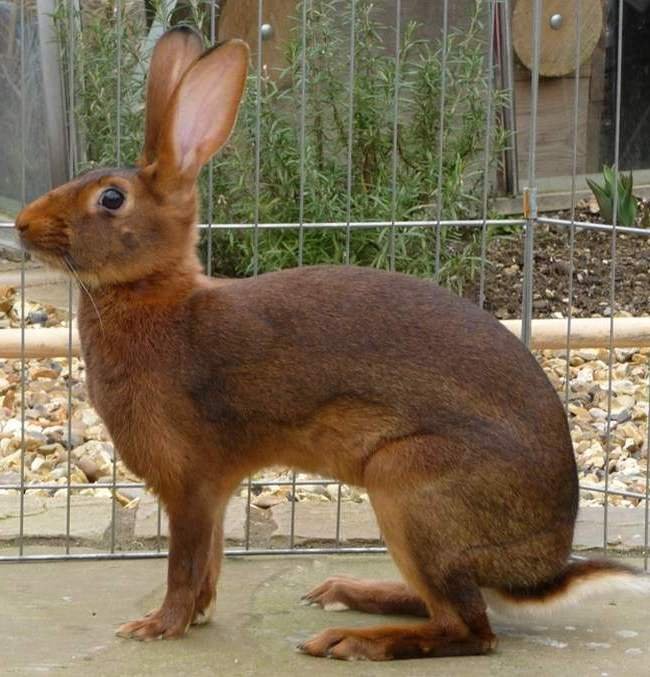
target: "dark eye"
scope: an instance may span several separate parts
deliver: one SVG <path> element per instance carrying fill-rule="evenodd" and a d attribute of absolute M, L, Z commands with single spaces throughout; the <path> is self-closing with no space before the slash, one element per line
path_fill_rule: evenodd
<path fill-rule="evenodd" d="M 125 198 L 124 194 L 115 188 L 109 188 L 102 193 L 99 200 L 100 205 L 110 210 L 116 210 L 120 208 L 124 202 Z"/>

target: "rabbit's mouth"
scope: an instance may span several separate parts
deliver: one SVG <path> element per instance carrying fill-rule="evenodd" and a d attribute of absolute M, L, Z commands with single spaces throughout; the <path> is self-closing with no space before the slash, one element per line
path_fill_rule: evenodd
<path fill-rule="evenodd" d="M 16 219 L 15 226 L 18 232 L 20 244 L 25 249 L 47 264 L 59 268 L 66 268 L 64 258 L 68 254 L 70 245 L 68 234 L 68 229 L 65 224 L 56 220 L 40 218 L 36 216 L 30 218 L 28 208 L 20 213 Z"/>
<path fill-rule="evenodd" d="M 64 258 L 68 255 L 67 248 L 58 243 L 51 242 L 31 239 L 26 237 L 21 233 L 19 237 L 20 244 L 24 250 L 29 252 L 44 263 L 52 267 L 67 270 Z"/>

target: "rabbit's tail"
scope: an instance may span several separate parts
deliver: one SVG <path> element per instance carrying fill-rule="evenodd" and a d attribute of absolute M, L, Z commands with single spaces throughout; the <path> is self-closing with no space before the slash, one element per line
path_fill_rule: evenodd
<path fill-rule="evenodd" d="M 496 589 L 491 587 L 482 589 L 485 600 L 492 611 L 509 617 L 546 615 L 565 607 L 575 605 L 584 598 L 618 592 L 629 592 L 650 595 L 650 577 L 631 567 L 608 560 L 569 561 L 562 570 L 553 578 L 533 586 Z"/>

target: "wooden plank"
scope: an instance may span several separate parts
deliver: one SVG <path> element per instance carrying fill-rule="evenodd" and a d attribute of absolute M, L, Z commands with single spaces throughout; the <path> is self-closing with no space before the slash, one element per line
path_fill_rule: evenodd
<path fill-rule="evenodd" d="M 574 318 L 571 324 L 571 348 L 608 348 L 610 337 L 610 318 Z M 614 335 L 613 346 L 620 348 L 636 348 L 650 346 L 650 317 L 633 318 L 623 317 L 614 319 Z M 539 319 L 532 321 L 532 334 L 531 349 L 566 349 L 567 319 Z M 519 337 L 521 333 L 521 320 L 505 320 L 501 323 L 514 334 Z"/>
<path fill-rule="evenodd" d="M 540 176 L 570 176 L 572 171 L 573 155 L 573 130 L 574 80 L 570 78 L 546 79 L 539 82 L 539 96 L 537 130 L 537 156 L 536 173 Z M 516 81 L 515 88 L 518 159 L 520 176 L 525 179 L 528 171 L 528 146 L 531 108 L 530 103 L 530 83 L 523 81 Z M 587 122 L 589 86 L 589 79 L 580 79 L 580 100 L 578 128 L 578 153 L 577 174 L 585 173 L 587 137 Z"/>
<path fill-rule="evenodd" d="M 30 359 L 35 358 L 64 357 L 68 355 L 69 330 L 65 328 L 56 327 L 43 329 L 25 329 L 25 357 Z M 0 358 L 8 359 L 12 358 L 16 359 L 22 357 L 21 344 L 21 329 L 0 329 Z M 72 355 L 78 358 L 81 354 L 79 337 L 77 330 L 73 326 L 72 339 Z"/>
<path fill-rule="evenodd" d="M 587 135 L 587 151 L 585 163 L 585 170 L 588 174 L 602 170 L 601 151 L 602 120 L 607 93 L 607 84 L 605 76 L 606 58 L 606 44 L 605 31 L 592 55 L 591 62 L 591 76 L 588 109 L 588 129 L 592 132 Z"/>
<path fill-rule="evenodd" d="M 559 191 L 551 191 L 543 188 L 538 194 L 537 199 L 539 213 L 552 212 L 571 209 L 572 195 L 570 190 Z M 500 215 L 508 217 L 522 214 L 522 195 L 496 197 L 494 201 L 494 208 Z M 634 196 L 650 201 L 650 184 L 634 185 Z M 593 193 L 588 189 L 579 187 L 576 191 L 576 202 L 592 199 Z M 557 177 L 566 186 L 570 186 L 571 176 Z"/>
<path fill-rule="evenodd" d="M 263 42 L 263 62 L 270 70 L 286 66 L 285 54 L 286 44 L 291 34 L 290 28 L 297 23 L 291 19 L 297 15 L 297 0 L 264 0 L 263 9 L 263 21 L 273 26 L 273 37 Z M 225 0 L 222 7 L 219 23 L 219 40 L 240 36 L 248 42 L 253 52 L 252 64 L 256 64 L 258 0 Z M 401 22 L 404 29 L 408 22 L 415 21 L 419 24 L 418 37 L 427 40 L 440 40 L 443 21 L 443 3 L 429 0 L 401 0 Z M 373 16 L 379 24 L 386 27 L 382 34 L 386 51 L 391 54 L 394 50 L 395 40 L 393 28 L 396 20 L 394 0 L 377 0 L 373 4 Z M 474 0 L 456 0 L 449 4 L 449 16 L 448 21 L 450 29 L 462 30 L 469 22 L 474 10 Z M 340 30 L 348 34 L 349 26 L 341 22 Z"/>
<path fill-rule="evenodd" d="M 263 3 L 262 22 L 271 25 L 273 32 L 271 37 L 262 42 L 262 62 L 271 72 L 286 67 L 285 51 L 287 43 L 291 36 L 291 28 L 296 24 L 292 19 L 296 14 L 296 0 L 267 0 Z M 232 38 L 241 38 L 248 42 L 251 49 L 253 68 L 257 64 L 258 26 L 258 15 L 259 5 L 258 0 L 227 0 L 222 8 L 219 20 L 219 40 L 224 40 Z"/>
<path fill-rule="evenodd" d="M 68 328 L 29 329 L 25 331 L 25 357 L 30 358 L 65 357 L 68 353 Z M 571 331 L 571 348 L 609 348 L 610 319 L 606 318 L 577 318 L 572 320 Z M 624 348 L 650 346 L 650 317 L 634 318 L 614 318 L 614 347 Z M 564 349 L 566 345 L 567 319 L 541 319 L 532 321 L 532 336 L 531 349 Z M 0 334 L 0 359 L 21 358 L 21 329 L 1 329 Z M 521 320 L 505 320 L 501 323 L 519 338 L 521 331 Z M 72 346 L 72 354 L 78 358 L 81 354 L 80 343 L 76 327 L 73 327 Z"/>

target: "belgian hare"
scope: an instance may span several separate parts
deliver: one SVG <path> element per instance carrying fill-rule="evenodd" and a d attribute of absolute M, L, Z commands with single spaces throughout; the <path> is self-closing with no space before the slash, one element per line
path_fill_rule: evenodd
<path fill-rule="evenodd" d="M 205 622 L 213 609 L 222 553 L 222 523 L 227 502 L 245 476 L 270 464 L 282 464 L 366 487 L 385 541 L 406 583 L 366 582 L 341 577 L 329 580 L 306 595 L 305 600 L 326 608 L 422 616 L 422 624 L 326 630 L 300 645 L 308 655 L 383 660 L 399 658 L 484 654 L 497 645 L 486 612 L 486 601 L 525 609 L 545 608 L 606 584 L 645 586 L 645 579 L 626 567 L 610 562 L 571 562 L 569 558 L 578 502 L 576 468 L 565 413 L 548 379 L 526 348 L 487 313 L 427 281 L 396 274 L 352 267 L 306 267 L 239 280 L 211 279 L 201 274 L 196 252 L 197 176 L 202 166 L 225 144 L 235 122 L 247 72 L 248 50 L 243 41 L 229 41 L 202 54 L 201 39 L 188 29 L 173 29 L 159 40 L 153 54 L 148 81 L 145 144 L 137 168 L 93 170 L 37 199 L 20 213 L 15 223 L 25 247 L 52 265 L 70 271 L 82 284 L 78 320 L 90 398 L 106 424 L 123 461 L 161 497 L 169 516 L 170 542 L 167 594 L 160 608 L 119 628 L 118 635 L 142 640 L 181 637 L 192 624 Z"/>

